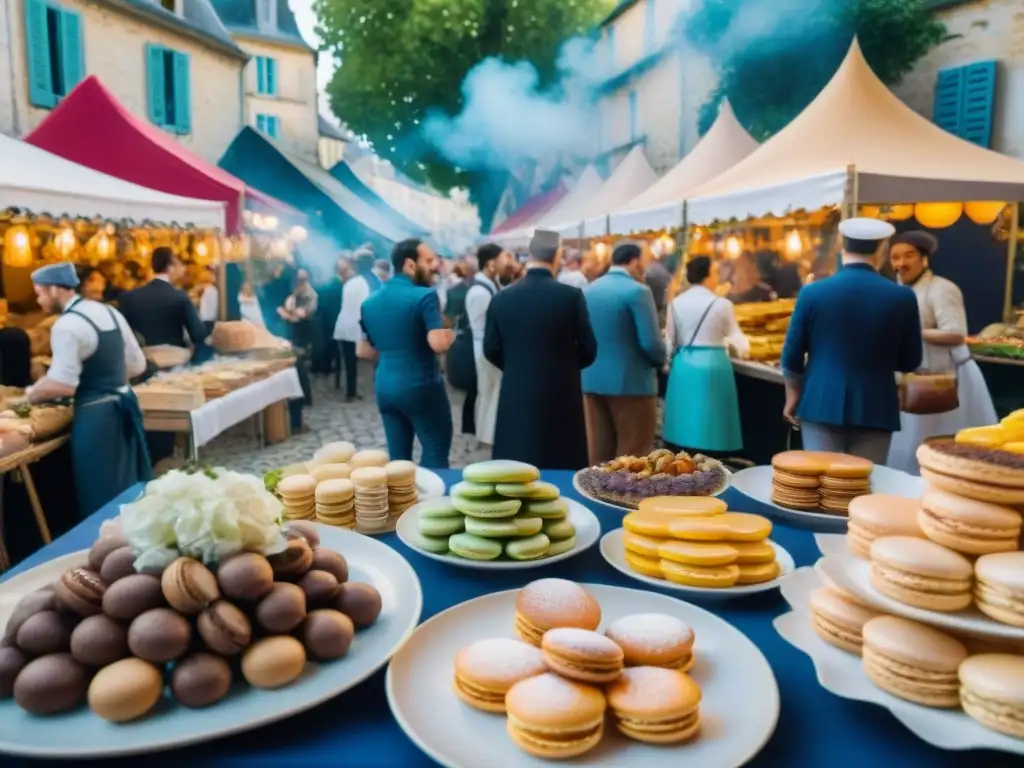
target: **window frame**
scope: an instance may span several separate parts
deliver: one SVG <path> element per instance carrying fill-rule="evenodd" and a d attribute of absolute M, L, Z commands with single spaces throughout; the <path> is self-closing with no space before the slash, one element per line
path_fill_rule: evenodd
<path fill-rule="evenodd" d="M 49 0 L 26 0 L 24 7 L 25 57 L 29 104 L 34 107 L 52 109 L 85 78 L 85 59 L 84 28 L 81 13 Z"/>

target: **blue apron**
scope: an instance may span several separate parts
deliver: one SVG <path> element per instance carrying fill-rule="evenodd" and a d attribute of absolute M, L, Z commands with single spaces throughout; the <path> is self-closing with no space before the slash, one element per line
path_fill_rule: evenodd
<path fill-rule="evenodd" d="M 71 448 L 74 476 L 81 517 L 89 516 L 134 484 L 152 479 L 152 468 L 147 448 L 142 414 L 135 396 L 128 386 L 123 337 L 115 316 L 109 309 L 114 326 L 111 330 L 101 331 L 94 322 L 83 314 L 74 310 L 72 304 L 65 312 L 79 317 L 91 326 L 97 334 L 97 349 L 83 364 L 79 384 L 75 394 L 74 415 L 71 432 Z"/>

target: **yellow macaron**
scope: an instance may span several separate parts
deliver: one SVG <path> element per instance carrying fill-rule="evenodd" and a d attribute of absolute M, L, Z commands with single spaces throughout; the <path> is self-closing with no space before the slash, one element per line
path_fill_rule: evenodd
<path fill-rule="evenodd" d="M 660 564 L 664 578 L 675 583 L 696 587 L 717 589 L 728 588 L 736 585 L 739 579 L 740 573 L 739 566 L 730 565 L 706 567 L 682 564 L 668 560 L 661 560 Z"/>
<path fill-rule="evenodd" d="M 668 560 L 686 565 L 693 565 L 705 567 L 728 565 L 737 561 L 738 551 L 729 544 L 714 542 L 696 542 L 676 540 L 668 540 L 661 544 L 658 550 L 658 556 L 663 560 Z"/>
<path fill-rule="evenodd" d="M 762 541 L 742 542 L 729 542 L 728 546 L 733 548 L 739 553 L 735 564 L 742 565 L 748 565 L 770 563 L 776 561 L 776 553 L 775 549 L 768 540 L 760 540 Z"/>
<path fill-rule="evenodd" d="M 722 514 L 727 511 L 727 504 L 719 498 L 706 496 L 659 496 L 642 499 L 637 508 L 642 512 L 652 512 L 686 516 L 710 516 Z"/>
<path fill-rule="evenodd" d="M 624 546 L 627 551 L 648 558 L 659 559 L 659 547 L 665 540 L 642 535 L 625 530 L 623 536 Z"/>
<path fill-rule="evenodd" d="M 672 522 L 680 518 L 676 515 L 662 512 L 638 511 L 627 514 L 623 519 L 623 527 L 628 531 L 642 535 L 659 538 L 670 538 L 669 527 Z"/>
<path fill-rule="evenodd" d="M 654 578 L 661 579 L 666 578 L 661 567 L 661 563 L 658 559 L 641 556 L 627 550 L 625 553 L 625 560 L 630 569 L 640 574 Z"/>
<path fill-rule="evenodd" d="M 744 585 L 764 583 L 778 578 L 781 570 L 778 562 L 774 561 L 768 563 L 746 564 L 738 564 L 739 572 L 738 584 Z"/>
<path fill-rule="evenodd" d="M 761 516 L 745 513 L 728 512 L 720 515 L 705 517 L 677 517 L 669 523 L 669 534 L 673 538 L 689 541 L 706 541 L 753 542 L 765 540 L 771 534 L 772 524 L 768 519 Z"/>

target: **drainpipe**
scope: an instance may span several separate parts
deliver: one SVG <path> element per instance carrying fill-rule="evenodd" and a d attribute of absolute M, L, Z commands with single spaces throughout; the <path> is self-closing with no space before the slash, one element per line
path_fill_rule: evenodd
<path fill-rule="evenodd" d="M 11 128 L 13 135 L 17 137 L 22 134 L 20 122 L 17 98 L 17 80 L 15 74 L 15 60 L 13 41 L 13 34 L 12 8 L 13 2 L 4 2 L 4 22 L 6 33 L 5 45 L 8 52 L 9 68 L 9 87 L 11 110 Z"/>

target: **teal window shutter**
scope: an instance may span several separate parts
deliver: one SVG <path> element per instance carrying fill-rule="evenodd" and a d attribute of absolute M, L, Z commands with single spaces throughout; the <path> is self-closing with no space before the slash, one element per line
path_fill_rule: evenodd
<path fill-rule="evenodd" d="M 62 96 L 67 94 L 82 80 L 84 73 L 84 53 L 81 18 L 78 13 L 61 9 L 60 14 L 60 40 L 61 44 L 60 59 L 62 70 Z"/>
<path fill-rule="evenodd" d="M 276 59 L 270 58 L 266 58 L 266 92 L 268 95 L 275 96 L 277 95 L 277 87 Z"/>
<path fill-rule="evenodd" d="M 264 91 L 266 78 L 266 57 L 258 56 L 256 57 L 257 81 L 257 93 L 263 93 Z"/>
<path fill-rule="evenodd" d="M 267 133 L 266 116 L 261 114 L 257 114 L 256 119 L 256 126 L 257 130 L 263 133 Z"/>
<path fill-rule="evenodd" d="M 993 60 L 975 63 L 963 67 L 964 71 L 959 132 L 961 138 L 986 148 L 991 147 L 997 70 L 997 62 Z"/>
<path fill-rule="evenodd" d="M 181 134 L 189 134 L 191 129 L 190 65 L 189 55 L 175 52 L 173 56 L 174 111 L 175 115 L 175 131 Z"/>
<path fill-rule="evenodd" d="M 960 136 L 960 127 L 961 106 L 965 72 L 963 67 L 939 70 L 934 93 L 933 122 L 938 126 L 955 135 Z"/>
<path fill-rule="evenodd" d="M 628 95 L 629 101 L 629 120 L 630 142 L 636 142 L 638 131 L 638 96 L 636 90 L 631 90 Z"/>
<path fill-rule="evenodd" d="M 274 138 L 280 138 L 280 118 L 275 116 L 271 118 L 271 128 L 270 135 Z"/>
<path fill-rule="evenodd" d="M 645 22 L 644 35 L 645 49 L 648 54 L 654 52 L 656 33 L 656 8 L 655 4 L 656 0 L 645 0 Z"/>
<path fill-rule="evenodd" d="M 27 58 L 29 82 L 29 95 L 31 104 L 38 107 L 51 108 L 56 105 L 57 97 L 54 91 L 53 85 L 46 5 L 40 0 L 26 0 L 25 9 Z"/>
<path fill-rule="evenodd" d="M 164 49 L 160 46 L 152 44 L 146 44 L 146 69 L 149 119 L 156 125 L 163 127 L 167 121 L 166 106 L 167 102 Z"/>

